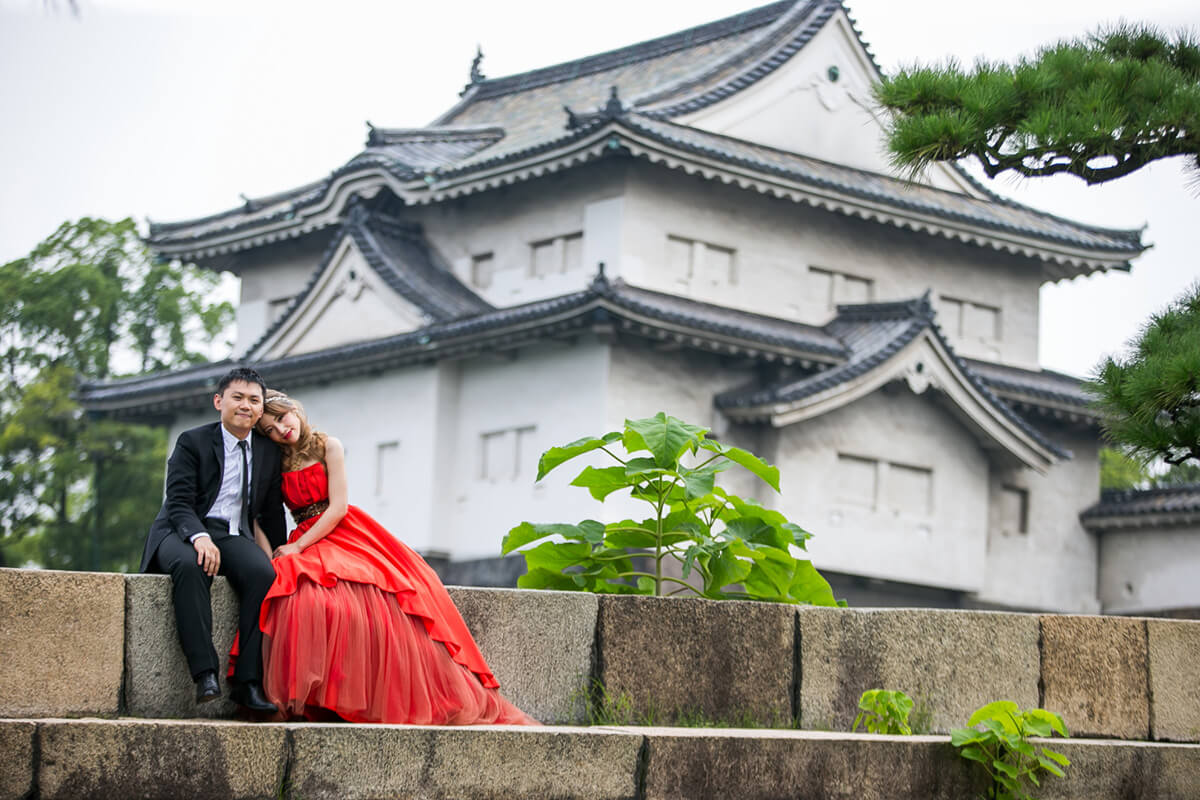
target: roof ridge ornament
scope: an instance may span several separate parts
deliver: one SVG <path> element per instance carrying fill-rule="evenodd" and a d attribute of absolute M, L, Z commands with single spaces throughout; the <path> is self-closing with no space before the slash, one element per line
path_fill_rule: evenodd
<path fill-rule="evenodd" d="M 371 121 L 367 120 L 365 122 L 368 129 L 368 133 L 365 145 L 368 147 L 377 146 L 383 143 L 382 138 L 378 130 Z"/>
<path fill-rule="evenodd" d="M 486 76 L 480 68 L 483 57 L 481 45 L 477 43 L 477 51 L 471 63 L 469 75 L 469 81 L 458 95 L 461 97 L 466 94 L 470 89 L 487 80 Z"/>
<path fill-rule="evenodd" d="M 597 272 L 590 283 L 589 288 L 593 291 L 603 294 L 608 292 L 611 285 L 606 275 L 605 268 L 605 263 L 602 261 L 597 264 Z"/>
<path fill-rule="evenodd" d="M 585 127 L 597 122 L 605 122 L 615 120 L 623 116 L 628 109 L 619 97 L 619 89 L 618 85 L 611 85 L 610 94 L 606 102 L 598 111 L 579 114 L 575 113 L 569 106 L 564 104 L 563 108 L 567 115 L 566 129 L 575 130 Z"/>

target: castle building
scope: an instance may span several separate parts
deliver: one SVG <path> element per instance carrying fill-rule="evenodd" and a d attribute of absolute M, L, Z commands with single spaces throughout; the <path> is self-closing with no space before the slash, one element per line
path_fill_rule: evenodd
<path fill-rule="evenodd" d="M 370 128 L 364 150 L 321 180 L 208 217 L 152 226 L 149 243 L 161 255 L 235 273 L 242 280 L 235 357 L 220 363 L 83 387 L 80 398 L 94 411 L 163 422 L 176 432 L 212 417 L 206 395 L 232 363 L 246 362 L 304 402 L 314 422 L 346 443 L 352 500 L 432 560 L 450 581 L 511 584 L 521 563 L 497 558 L 502 535 L 515 523 L 621 517 L 619 501 L 599 507 L 563 473 L 533 482 L 541 451 L 664 410 L 766 458 L 781 469 L 783 494 L 733 481 L 815 534 L 808 547 L 814 562 L 852 603 L 1001 607 L 1080 612 L 1157 612 L 1197 603 L 1188 582 L 1163 584 L 1156 566 L 1128 556 L 1138 545 L 1108 547 L 1127 555 L 1102 565 L 1106 540 L 1137 543 L 1161 527 L 1196 526 L 1200 496 L 1185 496 L 1183 517 L 1130 512 L 1131 498 L 1099 498 L 1098 425 L 1077 379 L 1038 368 L 1038 293 L 1042 284 L 1129 266 L 1144 249 L 1139 232 L 1084 225 L 1001 198 L 955 166 L 934 166 L 916 183 L 897 178 L 888 165 L 871 89 L 881 73 L 843 5 L 835 0 L 786 0 L 663 37 L 518 75 L 487 79 L 476 64 L 458 102 L 423 129 Z"/>

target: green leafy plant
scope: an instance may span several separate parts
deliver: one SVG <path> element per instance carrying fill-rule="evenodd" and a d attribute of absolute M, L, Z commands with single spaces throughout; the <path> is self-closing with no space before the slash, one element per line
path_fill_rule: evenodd
<path fill-rule="evenodd" d="M 779 492 L 779 470 L 747 451 L 706 437 L 708 430 L 660 412 L 655 417 L 625 421 L 624 430 L 581 439 L 546 451 L 540 458 L 537 481 L 566 461 L 600 450 L 617 463 L 608 467 L 586 466 L 572 482 L 600 501 L 621 491 L 653 508 L 651 516 L 639 521 L 628 519 L 607 524 L 588 519 L 576 525 L 520 523 L 505 536 L 501 550 L 506 554 L 540 541 L 539 545 L 523 551 L 528 571 L 517 581 L 520 587 L 631 594 L 675 594 L 689 590 L 710 599 L 748 599 L 830 606 L 837 605 L 829 585 L 808 560 L 795 558 L 811 535 L 777 511 L 728 493 L 715 484 L 717 473 L 738 464 Z M 680 578 L 664 573 L 664 563 L 678 562 Z M 634 556 L 647 558 L 653 568 L 636 568 Z"/>
<path fill-rule="evenodd" d="M 1040 786 L 1039 773 L 1046 772 L 1060 777 L 1064 776 L 1063 768 L 1071 763 L 1066 756 L 1051 749 L 1035 745 L 1028 740 L 1030 736 L 1049 737 L 1055 732 L 1064 737 L 1070 737 L 1060 716 L 1043 709 L 1021 711 L 1014 702 L 1000 701 L 987 704 L 974 712 L 967 723 L 970 727 L 951 731 L 951 741 L 962 757 L 982 765 L 991 780 L 986 799 L 991 800 L 1037 800 L 1026 790 L 1030 783 L 1035 787 Z"/>
<path fill-rule="evenodd" d="M 909 715 L 913 708 L 915 702 L 902 691 L 891 691 L 875 689 L 865 691 L 860 698 L 858 705 L 860 712 L 856 718 L 851 731 L 856 731 L 861 723 L 869 733 L 911 735 L 913 731 L 909 724 Z"/>

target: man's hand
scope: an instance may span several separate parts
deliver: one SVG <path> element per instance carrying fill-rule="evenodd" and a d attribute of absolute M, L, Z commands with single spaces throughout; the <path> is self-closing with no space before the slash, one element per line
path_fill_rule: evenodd
<path fill-rule="evenodd" d="M 218 548 L 209 536 L 201 536 L 194 539 L 193 546 L 197 552 L 197 563 L 208 576 L 216 576 L 219 570 L 221 554 Z"/>
<path fill-rule="evenodd" d="M 289 555 L 300 553 L 302 550 L 296 543 L 288 543 L 275 549 L 272 555 L 273 560 Z"/>

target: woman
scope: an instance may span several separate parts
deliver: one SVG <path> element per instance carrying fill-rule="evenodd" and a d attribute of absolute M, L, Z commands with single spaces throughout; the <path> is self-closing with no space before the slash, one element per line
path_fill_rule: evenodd
<path fill-rule="evenodd" d="M 420 557 L 359 508 L 348 504 L 343 445 L 335 438 L 311 429 L 300 404 L 278 391 L 268 390 L 258 428 L 281 447 L 283 458 L 283 494 L 297 524 L 285 544 L 270 552 L 277 576 L 262 606 L 259 623 L 263 632 L 264 682 L 267 695 L 288 717 L 324 720 L 333 718 L 356 722 L 432 724 L 539 724 L 499 695 L 497 682 L 437 575 Z M 265 536 L 257 535 L 260 546 L 270 550 Z"/>

